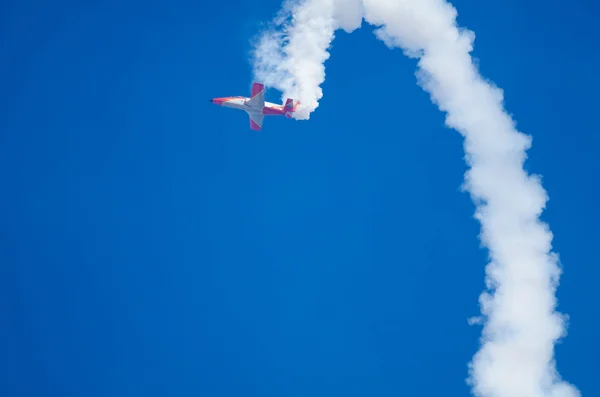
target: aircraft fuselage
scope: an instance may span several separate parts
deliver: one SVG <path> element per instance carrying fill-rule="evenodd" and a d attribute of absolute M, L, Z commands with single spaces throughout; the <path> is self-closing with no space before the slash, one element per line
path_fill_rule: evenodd
<path fill-rule="evenodd" d="M 281 116 L 285 115 L 284 106 L 269 102 L 265 101 L 262 109 L 258 107 L 254 107 L 248 104 L 251 98 L 238 96 L 237 97 L 233 97 L 215 98 L 210 101 L 218 105 L 245 111 L 249 113 L 257 113 L 265 115 L 272 115 Z"/>
<path fill-rule="evenodd" d="M 288 98 L 283 105 L 271 103 L 264 100 L 264 85 L 259 83 L 253 83 L 252 88 L 251 98 L 239 96 L 216 98 L 210 99 L 211 102 L 221 106 L 245 111 L 250 116 L 250 128 L 254 130 L 261 130 L 264 116 L 284 116 L 291 119 L 293 113 L 297 110 L 299 103 Z"/>

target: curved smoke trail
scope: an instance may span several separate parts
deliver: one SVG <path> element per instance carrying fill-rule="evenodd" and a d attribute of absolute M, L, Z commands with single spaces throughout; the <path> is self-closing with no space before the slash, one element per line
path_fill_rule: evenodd
<path fill-rule="evenodd" d="M 255 49 L 254 66 L 256 79 L 282 91 L 284 97 L 298 98 L 305 106 L 297 118 L 306 119 L 317 108 L 322 92 L 319 86 L 325 79 L 324 63 L 329 57 L 328 49 L 338 28 L 349 32 L 359 27 L 363 19 L 378 28 L 375 35 L 391 48 L 401 48 L 407 56 L 419 58 L 417 75 L 419 84 L 430 94 L 433 102 L 447 114 L 446 123 L 463 135 L 467 162 L 470 168 L 465 177 L 465 186 L 476 205 L 475 216 L 481 224 L 481 241 L 489 249 L 490 261 L 486 269 L 486 290 L 480 297 L 483 327 L 481 346 L 469 366 L 469 382 L 475 395 L 489 397 L 576 397 L 581 394 L 575 387 L 561 380 L 555 367 L 554 345 L 565 332 L 564 317 L 555 311 L 556 301 L 555 294 L 560 274 L 557 258 L 551 250 L 552 235 L 547 225 L 538 220 L 548 198 L 538 177 L 527 174 L 522 168 L 531 142 L 530 137 L 516 130 L 514 120 L 503 110 L 503 92 L 481 77 L 470 55 L 473 48 L 474 33 L 456 26 L 456 9 L 444 0 L 305 0 L 287 2 L 271 30 L 262 35 Z"/>

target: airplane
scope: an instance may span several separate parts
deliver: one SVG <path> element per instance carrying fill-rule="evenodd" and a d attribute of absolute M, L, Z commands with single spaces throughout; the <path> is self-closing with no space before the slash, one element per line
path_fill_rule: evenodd
<path fill-rule="evenodd" d="M 250 98 L 240 96 L 236 96 L 210 99 L 209 101 L 218 105 L 246 111 L 249 116 L 250 130 L 260 131 L 262 127 L 264 116 L 284 116 L 291 119 L 293 113 L 298 109 L 299 102 L 288 98 L 283 105 L 279 105 L 265 101 L 264 96 L 265 89 L 263 84 L 254 82 L 252 86 Z"/>

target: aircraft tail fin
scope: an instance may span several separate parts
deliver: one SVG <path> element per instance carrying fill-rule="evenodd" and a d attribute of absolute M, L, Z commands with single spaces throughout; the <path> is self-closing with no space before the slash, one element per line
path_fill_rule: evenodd
<path fill-rule="evenodd" d="M 293 113 L 296 111 L 300 102 L 294 100 L 290 98 L 287 98 L 284 107 L 285 116 L 288 118 L 291 118 Z"/>

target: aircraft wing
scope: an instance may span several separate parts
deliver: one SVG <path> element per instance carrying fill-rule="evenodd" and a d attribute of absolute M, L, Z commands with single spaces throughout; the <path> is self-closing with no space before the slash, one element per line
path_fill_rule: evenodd
<path fill-rule="evenodd" d="M 249 117 L 250 125 L 251 130 L 260 131 L 262 127 L 264 116 L 264 115 L 260 113 L 256 113 L 252 112 L 253 113 L 248 113 Z"/>
<path fill-rule="evenodd" d="M 245 105 L 258 109 L 262 110 L 264 108 L 265 98 L 264 94 L 265 92 L 264 85 L 259 83 L 253 83 L 252 87 L 251 96 L 250 100 Z"/>

